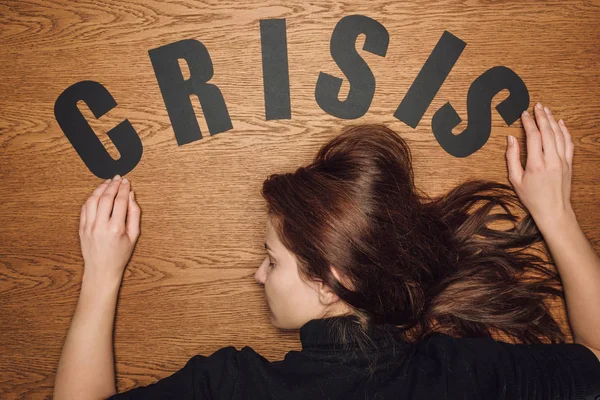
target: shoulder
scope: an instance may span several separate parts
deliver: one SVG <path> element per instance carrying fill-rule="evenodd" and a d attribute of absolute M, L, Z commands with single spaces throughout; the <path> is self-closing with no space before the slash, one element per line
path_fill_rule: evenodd
<path fill-rule="evenodd" d="M 209 355 L 198 354 L 191 357 L 180 369 L 157 381 L 144 386 L 137 387 L 111 396 L 110 400 L 158 399 L 165 398 L 192 399 L 217 398 L 230 398 L 234 392 L 244 369 L 248 364 L 247 360 L 259 356 L 254 352 L 249 352 L 243 349 L 239 350 L 232 345 L 218 349 Z"/>
<path fill-rule="evenodd" d="M 227 346 L 217 350 L 209 356 L 199 355 L 193 356 L 188 362 L 196 372 L 196 375 L 201 374 L 210 374 L 221 378 L 226 377 L 230 381 L 234 380 L 236 381 L 247 376 L 252 373 L 270 366 L 276 364 L 269 361 L 262 355 L 249 346 L 243 346 L 240 350 L 233 346 Z"/>
<path fill-rule="evenodd" d="M 489 337 L 456 338 L 440 333 L 435 333 L 422 341 L 419 346 L 426 352 L 433 354 L 444 363 L 448 370 L 460 375 L 468 375 L 472 377 L 485 377 L 489 381 L 497 382 L 499 388 L 505 387 L 509 390 L 518 390 L 513 395 L 521 395 L 521 391 L 532 391 L 548 397 L 591 399 L 600 394 L 600 361 L 591 349 L 581 344 L 573 343 L 539 344 L 513 344 L 495 340 Z"/>
<path fill-rule="evenodd" d="M 497 340 L 490 337 L 473 337 L 457 338 L 439 332 L 431 335 L 418 344 L 429 351 L 434 350 L 443 350 L 448 354 L 460 353 L 460 357 L 468 357 L 485 360 L 487 365 L 493 364 L 494 361 L 507 361 L 528 358 L 545 358 L 562 359 L 571 363 L 584 364 L 600 374 L 600 361 L 594 351 L 588 347 L 577 343 L 534 344 L 510 343 Z"/>

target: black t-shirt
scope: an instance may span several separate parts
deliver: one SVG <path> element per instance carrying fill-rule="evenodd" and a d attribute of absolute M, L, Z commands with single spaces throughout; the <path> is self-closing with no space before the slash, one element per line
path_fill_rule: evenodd
<path fill-rule="evenodd" d="M 600 362 L 592 351 L 580 344 L 510 344 L 487 338 L 455 338 L 438 332 L 415 344 L 398 340 L 399 327 L 389 324 L 381 324 L 369 334 L 373 344 L 371 355 L 377 358 L 377 367 L 374 373 L 368 374 L 367 359 L 354 355 L 359 353 L 349 350 L 346 354 L 335 345 L 335 335 L 325 324 L 335 319 L 349 320 L 353 317 L 332 317 L 311 320 L 300 328 L 301 351 L 289 351 L 281 361 L 271 362 L 247 346 L 239 350 L 232 346 L 221 348 L 209 356 L 195 355 L 179 371 L 153 384 L 113 395 L 110 400 L 135 399 L 293 399 L 475 399 L 567 399 L 600 400 Z"/>

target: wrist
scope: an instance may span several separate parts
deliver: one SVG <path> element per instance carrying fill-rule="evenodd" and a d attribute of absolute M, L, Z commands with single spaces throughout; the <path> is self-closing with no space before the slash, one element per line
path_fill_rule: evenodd
<path fill-rule="evenodd" d="M 543 235 L 546 235 L 555 232 L 559 232 L 572 225 L 579 225 L 575 214 L 572 208 L 569 206 L 557 213 L 551 217 L 544 219 L 540 221 L 535 221 L 538 228 Z"/>
<path fill-rule="evenodd" d="M 119 291 L 122 281 L 121 277 L 112 277 L 88 275 L 84 274 L 82 280 L 81 291 L 82 295 L 84 293 L 90 296 L 110 296 L 115 294 Z"/>

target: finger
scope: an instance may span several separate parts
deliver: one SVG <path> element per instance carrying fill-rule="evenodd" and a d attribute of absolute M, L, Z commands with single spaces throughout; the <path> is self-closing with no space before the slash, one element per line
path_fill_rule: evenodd
<path fill-rule="evenodd" d="M 557 153 L 559 157 L 562 161 L 565 161 L 565 141 L 564 136 L 554 116 L 551 111 L 548 107 L 544 107 L 544 111 L 545 111 L 549 121 L 551 127 L 553 132 L 554 132 L 556 145 Z"/>
<path fill-rule="evenodd" d="M 513 137 L 513 143 L 511 144 L 509 140 L 508 148 L 506 152 L 507 166 L 508 164 L 509 179 L 511 182 L 515 182 L 516 184 L 520 184 L 524 172 L 520 158 L 520 154 L 519 145 L 517 139 Z"/>
<path fill-rule="evenodd" d="M 125 177 L 119 186 L 117 195 L 114 201 L 114 205 L 112 211 L 112 215 L 110 219 L 110 224 L 121 225 L 125 226 L 125 219 L 127 214 L 127 210 L 129 202 L 130 182 Z"/>
<path fill-rule="evenodd" d="M 79 230 L 80 234 L 83 233 L 85 227 L 86 219 L 86 203 L 84 203 L 81 209 L 80 220 L 79 226 Z"/>
<path fill-rule="evenodd" d="M 535 110 L 535 115 L 537 124 L 541 133 L 542 141 L 542 146 L 543 150 L 544 160 L 548 161 L 553 160 L 558 160 L 558 155 L 556 147 L 556 140 L 548 119 L 546 114 L 541 103 L 537 103 Z"/>
<path fill-rule="evenodd" d="M 563 120 L 561 119 L 559 123 L 559 126 L 564 136 L 565 140 L 565 156 L 566 160 L 570 167 L 572 167 L 572 162 L 574 151 L 574 145 L 571 134 Z"/>
<path fill-rule="evenodd" d="M 98 204 L 100 197 L 104 192 L 112 180 L 107 179 L 94 190 L 92 194 L 88 199 L 86 203 L 86 225 L 84 229 L 90 229 L 93 225 L 95 221 L 97 212 Z"/>
<path fill-rule="evenodd" d="M 114 199 L 122 180 L 118 177 L 113 179 L 104 192 L 100 197 L 98 204 L 97 212 L 96 221 L 103 224 L 108 224 L 110 217 L 110 215 L 113 210 Z"/>
<path fill-rule="evenodd" d="M 527 113 L 525 110 L 522 115 L 522 121 L 526 135 L 526 147 L 528 155 L 527 156 L 526 166 L 543 164 L 542 142 L 541 135 L 537 128 L 537 126 L 532 116 Z"/>
<path fill-rule="evenodd" d="M 129 198 L 129 205 L 127 211 L 127 233 L 131 241 L 135 241 L 139 235 L 140 231 L 140 222 L 141 210 L 138 204 L 136 203 L 135 198 L 133 191 L 131 190 Z"/>

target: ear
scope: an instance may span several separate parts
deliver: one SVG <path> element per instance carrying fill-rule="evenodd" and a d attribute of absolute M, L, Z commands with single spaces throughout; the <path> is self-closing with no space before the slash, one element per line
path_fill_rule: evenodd
<path fill-rule="evenodd" d="M 339 300 L 339 298 L 331 289 L 331 288 L 322 281 L 319 281 L 318 288 L 320 301 L 324 304 L 328 304 L 333 303 Z M 341 278 L 341 275 L 334 266 L 330 266 L 330 270 L 337 280 L 345 284 Z"/>

